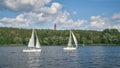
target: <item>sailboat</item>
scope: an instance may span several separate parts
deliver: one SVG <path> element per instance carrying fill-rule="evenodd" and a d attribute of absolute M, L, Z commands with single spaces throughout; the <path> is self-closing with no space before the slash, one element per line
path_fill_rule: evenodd
<path fill-rule="evenodd" d="M 41 48 L 39 40 L 37 35 L 34 30 L 33 28 L 32 33 L 30 40 L 29 38 L 28 49 L 23 49 L 23 52 L 41 52 Z M 35 36 L 36 38 L 36 47 L 35 44 Z"/>
<path fill-rule="evenodd" d="M 70 30 L 70 35 L 69 37 L 68 46 L 62 49 L 66 50 L 76 50 L 78 45 L 77 39 L 76 38 L 73 32 Z M 75 48 L 72 44 L 72 38 L 72 36 L 75 44 Z"/>

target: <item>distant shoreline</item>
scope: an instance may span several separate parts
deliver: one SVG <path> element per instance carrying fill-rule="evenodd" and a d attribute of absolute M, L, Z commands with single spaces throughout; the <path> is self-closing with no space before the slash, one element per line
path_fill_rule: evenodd
<path fill-rule="evenodd" d="M 120 46 L 120 45 L 116 44 L 84 44 L 84 46 Z M 0 44 L 0 46 L 28 46 L 24 44 L 3 44 L 5 45 Z M 40 45 L 43 46 L 67 46 L 67 44 L 65 45 L 66 44 L 62 45 L 63 44 L 59 45 Z M 78 46 L 83 46 L 83 44 L 79 44 Z"/>

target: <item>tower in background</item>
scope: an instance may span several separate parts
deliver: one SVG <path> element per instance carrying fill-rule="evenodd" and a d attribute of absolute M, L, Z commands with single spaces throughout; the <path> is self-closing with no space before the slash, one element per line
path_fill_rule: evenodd
<path fill-rule="evenodd" d="M 54 30 L 56 30 L 56 22 L 54 25 Z"/>

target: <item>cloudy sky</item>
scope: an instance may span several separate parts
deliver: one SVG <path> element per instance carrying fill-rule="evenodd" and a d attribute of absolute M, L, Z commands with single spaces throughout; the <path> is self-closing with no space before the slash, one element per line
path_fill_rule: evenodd
<path fill-rule="evenodd" d="M 120 30 L 120 0 L 0 0 L 0 27 L 9 27 L 26 28 L 31 28 L 48 29 L 53 29 L 54 22 L 55 23 L 57 24 L 57 29 L 76 29 L 93 30 L 102 30 L 106 28 L 116 28 Z"/>

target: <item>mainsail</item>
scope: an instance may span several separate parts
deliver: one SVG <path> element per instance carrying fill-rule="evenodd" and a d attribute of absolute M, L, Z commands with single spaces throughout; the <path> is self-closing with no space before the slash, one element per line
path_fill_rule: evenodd
<path fill-rule="evenodd" d="M 34 47 L 34 28 L 32 31 L 32 34 L 28 44 L 28 47 Z"/>
<path fill-rule="evenodd" d="M 76 46 L 77 49 L 78 44 L 77 40 L 73 32 L 72 31 L 72 35 Z"/>
<path fill-rule="evenodd" d="M 73 37 L 74 42 L 76 46 L 77 49 L 78 44 L 77 40 L 73 32 L 71 30 L 70 33 L 68 44 L 68 47 L 73 47 L 72 42 L 72 37 Z M 71 35 L 72 35 L 72 36 L 71 37 Z"/>
<path fill-rule="evenodd" d="M 70 34 L 68 43 L 68 47 L 72 47 L 72 41 L 71 32 L 70 30 Z"/>

